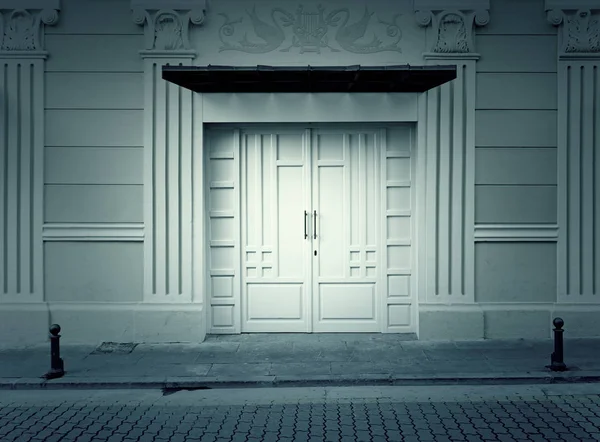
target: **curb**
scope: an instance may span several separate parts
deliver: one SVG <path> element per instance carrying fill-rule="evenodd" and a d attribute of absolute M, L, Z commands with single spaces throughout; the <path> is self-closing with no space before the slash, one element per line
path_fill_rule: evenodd
<path fill-rule="evenodd" d="M 472 374 L 456 373 L 419 375 L 393 374 L 292 376 L 217 377 L 119 377 L 101 378 L 65 377 L 57 379 L 47 380 L 39 378 L 0 378 L 0 390 L 111 389 L 161 389 L 167 392 L 189 389 L 246 388 L 302 387 L 329 386 L 375 386 L 388 385 L 392 386 L 463 385 L 555 384 L 562 383 L 600 383 L 600 371 L 578 371 L 557 373 L 546 371 L 539 372 Z"/>

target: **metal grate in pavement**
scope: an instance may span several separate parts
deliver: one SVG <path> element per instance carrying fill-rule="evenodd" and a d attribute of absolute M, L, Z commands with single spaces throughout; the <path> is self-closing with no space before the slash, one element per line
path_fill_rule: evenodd
<path fill-rule="evenodd" d="M 131 353 L 138 344 L 136 343 L 124 343 L 106 342 L 102 342 L 102 344 L 97 347 L 91 354 L 104 354 L 108 353 L 123 354 L 127 354 Z"/>

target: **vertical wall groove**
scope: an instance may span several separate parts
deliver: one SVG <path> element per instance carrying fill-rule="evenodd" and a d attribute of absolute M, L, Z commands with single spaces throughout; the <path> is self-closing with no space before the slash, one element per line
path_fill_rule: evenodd
<path fill-rule="evenodd" d="M 18 291 L 29 294 L 31 293 L 29 281 L 33 269 L 29 266 L 30 260 L 30 253 L 32 237 L 30 234 L 31 213 L 30 209 L 32 198 L 32 175 L 29 173 L 32 165 L 33 153 L 31 149 L 31 127 L 29 123 L 31 119 L 31 100 L 30 77 L 29 63 L 21 65 L 19 75 L 19 90 L 21 109 L 19 120 L 20 134 L 19 144 L 20 148 L 19 169 L 20 173 L 19 178 L 20 189 L 19 212 L 20 217 L 19 224 L 18 240 L 19 244 L 19 271 L 18 275 L 19 287 Z"/>
<path fill-rule="evenodd" d="M 0 280 L 2 284 L 2 294 L 7 294 L 7 264 L 8 260 L 7 253 L 7 212 L 6 207 L 7 201 L 8 181 L 8 115 L 7 111 L 8 107 L 7 70 L 7 64 L 4 62 L 2 66 L 2 101 L 1 105 L 2 113 L 1 117 L 2 131 L 2 149 L 0 156 L 2 162 L 0 165 L 2 189 L 0 189 L 1 199 L 0 210 L 2 210 L 0 217 L 1 226 L 0 227 L 0 236 L 2 240 L 1 247 L 2 258 Z"/>
<path fill-rule="evenodd" d="M 600 206 L 598 199 L 600 195 L 600 189 L 598 189 L 598 181 L 597 176 L 600 171 L 598 156 L 598 150 L 600 147 L 598 144 L 598 134 L 600 124 L 598 108 L 600 99 L 600 95 L 598 89 L 598 66 L 594 66 L 593 77 L 592 97 L 594 101 L 593 115 L 592 120 L 594 124 L 592 148 L 593 152 L 593 168 L 592 172 L 593 186 L 593 207 L 594 227 L 593 231 L 594 237 L 592 241 L 593 245 L 593 257 L 594 265 L 592 289 L 594 295 L 598 295 L 597 287 L 600 270 L 600 266 L 598 262 L 598 254 L 600 253 L 598 241 L 600 237 L 600 217 L 598 213 Z"/>
<path fill-rule="evenodd" d="M 17 70 L 17 64 L 14 62 L 9 65 L 8 74 L 9 83 L 7 91 L 8 97 L 11 102 L 8 107 L 8 160 L 7 175 L 8 179 L 7 204 L 7 226 L 8 230 L 7 241 L 8 261 L 6 278 L 8 282 L 8 294 L 18 294 L 16 274 L 17 275 L 18 264 L 16 258 L 18 255 L 18 241 L 17 237 L 18 223 L 18 201 L 20 196 L 18 192 L 18 157 L 19 153 L 18 144 L 18 118 L 19 106 Z"/>
<path fill-rule="evenodd" d="M 182 207 L 182 163 L 181 159 L 183 154 L 182 145 L 183 130 L 182 125 L 182 88 L 178 88 L 178 114 L 179 116 L 178 121 L 177 166 L 178 173 L 177 182 L 177 197 L 178 213 L 181 213 Z M 182 269 L 183 265 L 182 258 L 182 227 L 181 216 L 178 216 L 177 223 L 177 251 L 178 253 L 177 258 L 178 262 L 177 281 L 178 288 L 177 293 L 182 294 Z"/>
<path fill-rule="evenodd" d="M 34 115 L 34 110 L 36 93 L 34 77 L 34 64 L 29 64 L 29 90 L 31 91 L 29 97 L 29 105 L 30 109 L 29 118 L 30 135 L 29 142 L 29 147 L 32 157 L 29 170 L 31 187 L 30 190 L 29 210 L 30 216 L 28 233 L 30 238 L 29 247 L 29 266 L 30 270 L 29 279 L 29 293 L 35 293 L 34 274 L 35 276 L 34 251 L 35 235 L 34 231 L 35 221 L 35 215 L 34 206 L 36 187 L 35 162 L 35 133 L 36 131 Z M 42 177 L 38 177 L 40 180 Z"/>
<path fill-rule="evenodd" d="M 453 185 L 454 167 L 454 134 L 455 130 L 454 109 L 455 99 L 454 101 L 455 87 L 454 81 L 449 84 L 448 115 L 449 124 L 448 131 L 448 184 L 447 188 L 448 208 L 448 227 L 447 231 L 448 239 L 448 251 L 447 258 L 448 262 L 447 266 L 448 270 L 447 280 L 448 288 L 448 294 L 452 296 L 453 290 L 452 278 L 453 272 L 453 261 L 452 257 L 453 251 L 453 242 L 452 238 L 453 234 L 453 219 L 455 212 L 453 205 L 454 200 L 453 195 L 455 189 Z"/>
<path fill-rule="evenodd" d="M 14 214 L 16 231 L 16 255 L 15 266 L 16 272 L 15 277 L 16 293 L 21 293 L 21 273 L 22 269 L 21 260 L 21 244 L 22 240 L 21 233 L 21 227 L 23 220 L 21 216 L 22 192 L 22 145 L 22 119 L 23 109 L 22 100 L 21 73 L 22 67 L 21 63 L 17 63 L 16 70 L 16 106 L 15 110 L 16 116 L 16 125 L 13 129 L 15 132 L 16 143 L 13 147 L 16 151 L 16 162 L 13 166 L 16 170 L 16 210 Z"/>
<path fill-rule="evenodd" d="M 584 237 L 584 201 L 585 197 L 584 180 L 584 148 L 585 150 L 583 120 L 585 115 L 584 102 L 585 97 L 584 92 L 585 85 L 584 80 L 584 66 L 580 66 L 579 75 L 579 80 L 580 84 L 579 91 L 579 120 L 578 124 L 579 150 L 578 173 L 579 207 L 578 213 L 579 221 L 579 238 L 578 257 L 580 265 L 579 278 L 579 289 L 578 294 L 583 294 L 584 290 L 584 250 L 585 246 Z"/>
<path fill-rule="evenodd" d="M 462 90 L 461 103 L 462 107 L 461 111 L 462 115 L 462 119 L 461 134 L 463 142 L 461 148 L 462 159 L 461 182 L 461 210 L 462 220 L 460 228 L 461 234 L 461 247 L 460 260 L 461 264 L 460 281 L 460 289 L 462 294 L 466 294 L 465 283 L 466 273 L 465 256 L 467 252 L 465 245 L 465 228 L 467 221 L 466 210 L 466 206 L 467 197 L 466 193 L 467 185 L 467 170 L 466 166 L 467 162 L 467 106 L 468 102 L 466 94 L 467 90 L 467 66 L 463 64 L 460 72 L 461 76 Z"/>
<path fill-rule="evenodd" d="M 570 243 L 571 237 L 570 233 L 571 221 L 571 205 L 569 196 L 570 170 L 571 161 L 569 152 L 567 148 L 570 139 L 571 101 L 570 86 L 571 88 L 571 67 L 567 65 L 566 74 L 566 82 L 565 89 L 567 90 L 566 111 L 565 132 L 566 140 L 566 145 L 561 148 L 565 150 L 565 180 L 563 184 L 565 187 L 565 193 L 564 197 L 565 201 L 566 209 L 564 232 L 565 242 L 565 254 L 566 272 L 565 276 L 566 282 L 566 295 L 571 294 L 571 272 L 570 268 L 571 264 L 571 252 Z"/>
<path fill-rule="evenodd" d="M 164 273 L 164 281 L 165 287 L 164 292 L 167 296 L 170 292 L 169 277 L 170 262 L 169 231 L 170 186 L 169 185 L 169 145 L 170 113 L 170 103 L 169 99 L 171 84 L 162 79 L 164 86 L 164 107 L 165 111 L 164 122 L 164 134 L 163 143 L 164 141 L 163 162 L 162 166 L 164 177 L 163 185 L 164 187 L 164 212 L 160 215 L 163 219 L 164 228 L 161 232 L 164 238 L 164 254 L 165 256 L 163 269 Z"/>
<path fill-rule="evenodd" d="M 439 226 L 440 204 L 439 198 L 441 185 L 440 182 L 440 146 L 441 124 L 441 88 L 439 88 L 434 92 L 436 100 L 435 112 L 436 112 L 435 124 L 436 130 L 435 144 L 436 142 L 435 169 L 436 194 L 438 197 L 435 201 L 435 216 L 434 220 L 435 224 L 435 251 L 436 261 L 435 276 L 436 282 L 435 291 L 436 295 L 440 293 L 440 245 Z"/>
<path fill-rule="evenodd" d="M 157 77 L 156 73 L 157 67 L 157 63 L 151 63 L 151 102 L 150 106 L 151 110 L 151 129 L 145 128 L 152 131 L 152 138 L 150 147 L 151 151 L 151 161 L 149 182 L 143 184 L 151 186 L 151 201 L 147 202 L 151 205 L 151 224 L 149 227 L 146 223 L 146 228 L 151 230 L 151 236 L 152 240 L 151 249 L 152 253 L 151 258 L 151 269 L 152 287 L 151 294 L 157 294 L 157 264 L 156 259 L 157 249 L 156 245 L 157 239 L 156 230 L 155 226 L 157 221 L 156 210 L 156 200 L 157 196 L 156 189 L 156 139 L 157 133 L 156 128 L 157 114 L 156 110 L 157 104 Z"/>

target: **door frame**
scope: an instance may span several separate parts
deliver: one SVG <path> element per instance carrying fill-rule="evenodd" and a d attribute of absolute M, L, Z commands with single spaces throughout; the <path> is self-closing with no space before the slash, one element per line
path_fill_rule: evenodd
<path fill-rule="evenodd" d="M 216 128 L 227 129 L 261 125 L 285 125 L 330 126 L 339 123 L 359 124 L 364 127 L 369 126 L 389 127 L 399 124 L 411 126 L 411 169 L 412 173 L 411 194 L 413 205 L 411 212 L 411 245 L 410 330 L 398 330 L 382 322 L 381 332 L 397 333 L 418 332 L 418 309 L 420 284 L 424 257 L 424 237 L 423 216 L 426 175 L 425 158 L 419 154 L 423 148 L 423 131 L 419 129 L 425 124 L 419 103 L 423 99 L 423 94 L 378 94 L 258 94 L 194 94 L 200 110 L 194 118 L 202 148 L 202 190 L 194 199 L 194 205 L 202 206 L 202 237 L 200 241 L 205 246 L 196 252 L 196 262 L 210 263 L 210 250 L 208 202 L 209 185 L 206 181 L 210 150 L 206 137 L 207 132 Z M 212 320 L 210 265 L 204 265 L 200 272 L 202 283 L 197 287 L 204 292 L 200 298 L 205 306 L 206 333 L 241 334 L 240 288 L 241 284 L 240 277 L 234 291 L 233 317 L 240 318 L 230 326 L 214 326 Z M 236 257 L 239 270 L 242 257 L 238 246 Z M 385 297 L 380 295 L 379 309 L 384 305 Z M 238 157 L 235 162 L 239 177 L 240 162 Z M 252 112 L 257 106 L 262 112 Z M 240 210 L 239 199 L 235 206 Z M 385 163 L 380 161 L 381 168 L 385 167 Z M 387 222 L 382 218 L 381 223 Z"/>
<path fill-rule="evenodd" d="M 242 224 L 242 216 L 244 212 L 243 183 L 245 179 L 244 169 L 245 154 L 242 144 L 242 132 L 247 131 L 251 134 L 258 132 L 283 132 L 291 127 L 297 132 L 303 132 L 303 149 L 307 155 L 305 162 L 307 167 L 303 177 L 309 186 L 305 196 L 306 208 L 314 197 L 314 184 L 311 180 L 314 164 L 312 143 L 315 129 L 322 128 L 331 128 L 349 133 L 361 131 L 372 133 L 378 150 L 375 160 L 376 200 L 376 210 L 379 215 L 376 224 L 376 240 L 378 255 L 377 263 L 378 273 L 376 284 L 377 296 L 375 300 L 375 314 L 377 319 L 379 332 L 414 332 L 416 328 L 417 299 L 416 294 L 417 283 L 416 268 L 418 253 L 416 235 L 418 236 L 417 183 L 411 182 L 410 189 L 412 205 L 410 225 L 411 229 L 410 246 L 411 244 L 410 296 L 396 303 L 390 302 L 387 295 L 388 289 L 387 259 L 388 241 L 385 234 L 387 228 L 386 205 L 383 200 L 386 188 L 387 130 L 398 124 L 388 124 L 363 123 L 356 129 L 340 124 L 317 123 L 313 124 L 301 123 L 292 125 L 270 124 L 233 125 L 227 124 L 211 125 L 206 134 L 212 131 L 225 131 L 232 134 L 235 144 L 234 150 L 235 164 L 235 203 L 238 215 L 235 225 L 237 238 L 233 253 L 236 257 L 236 272 L 239 276 L 236 282 L 234 308 L 234 328 L 219 332 L 238 333 L 260 333 L 264 331 L 254 331 L 242 330 L 245 304 L 244 291 L 245 278 L 242 272 L 244 262 L 243 255 L 243 241 L 245 237 Z M 314 332 L 314 325 L 312 320 L 315 283 L 314 278 L 314 261 L 311 253 L 305 253 L 307 271 L 304 280 L 306 289 L 304 311 L 308 321 L 303 332 Z M 389 316 L 388 305 L 406 305 L 410 305 L 411 325 L 409 331 L 404 325 L 402 330 L 394 331 L 387 320 Z M 411 177 L 416 177 L 415 164 L 417 160 L 415 125 L 410 125 L 410 161 Z M 207 138 L 205 152 L 210 152 L 210 142 Z M 210 245 L 210 233 L 206 228 L 206 240 Z M 207 309 L 207 320 L 211 322 L 210 309 Z M 207 274 L 207 288 L 210 292 L 210 279 Z M 205 155 L 205 169 L 209 163 L 208 155 Z M 210 189 L 211 185 L 207 181 L 204 188 Z M 211 178 L 207 172 L 206 179 Z M 312 234 L 312 219 L 310 232 Z M 211 272 L 207 267 L 206 272 Z"/>

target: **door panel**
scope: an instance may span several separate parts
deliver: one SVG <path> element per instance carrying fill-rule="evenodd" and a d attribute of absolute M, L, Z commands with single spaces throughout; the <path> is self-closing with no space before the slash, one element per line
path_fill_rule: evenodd
<path fill-rule="evenodd" d="M 307 308 L 307 290 L 309 243 L 304 237 L 304 212 L 309 205 L 305 136 L 303 130 L 272 132 L 267 131 L 243 132 L 241 145 L 243 161 L 242 180 L 242 218 L 243 268 L 242 331 L 253 332 L 309 332 L 310 323 Z"/>
<path fill-rule="evenodd" d="M 312 149 L 313 153 L 312 174 L 313 207 L 316 212 L 316 236 L 313 240 L 313 332 L 369 332 L 380 331 L 377 291 L 377 261 L 379 193 L 378 147 L 375 133 L 353 131 L 313 130 Z"/>

